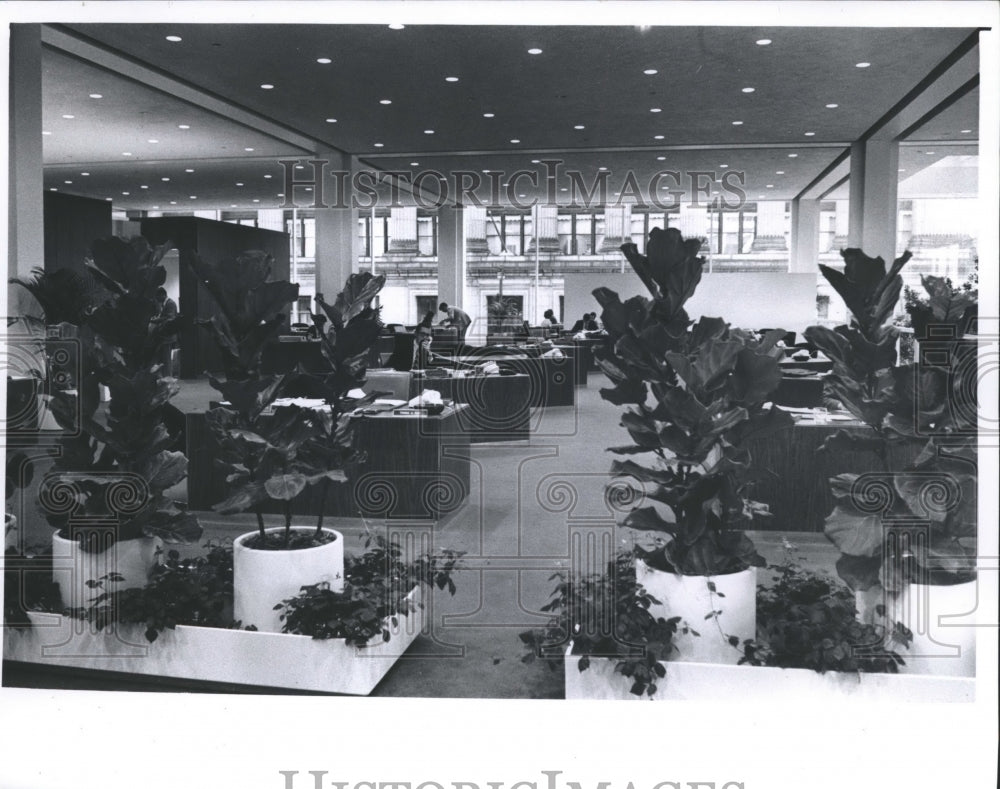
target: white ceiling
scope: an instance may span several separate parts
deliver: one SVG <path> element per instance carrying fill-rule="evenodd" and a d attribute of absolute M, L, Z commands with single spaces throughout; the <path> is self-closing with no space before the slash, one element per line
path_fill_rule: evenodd
<path fill-rule="evenodd" d="M 552 190 L 560 202 L 569 198 L 567 170 L 578 170 L 589 189 L 601 166 L 609 170 L 609 196 L 624 188 L 629 171 L 643 190 L 657 170 L 744 173 L 747 199 L 792 199 L 973 32 L 967 29 L 423 26 L 392 30 L 384 25 L 170 25 L 104 24 L 52 28 L 55 33 L 78 44 L 71 55 L 50 41 L 42 57 L 45 188 L 105 199 L 128 211 L 278 207 L 285 189 L 280 158 L 308 157 L 309 150 L 338 149 L 375 168 L 444 172 L 453 197 L 457 169 L 480 173 L 485 184 L 476 194 L 489 203 L 491 183 L 481 170 L 538 171 L 537 190 L 522 176 L 510 197 L 527 201 L 546 194 L 545 168 L 531 160 L 561 159 L 560 174 Z M 899 166 L 914 174 L 947 155 L 976 153 L 978 90 L 972 90 L 916 131 L 911 138 L 937 142 L 932 155 L 902 147 Z M 294 192 L 300 206 L 312 200 L 301 186 Z M 660 196 L 677 187 L 668 176 Z M 207 102 L 189 101 L 194 88 Z"/>

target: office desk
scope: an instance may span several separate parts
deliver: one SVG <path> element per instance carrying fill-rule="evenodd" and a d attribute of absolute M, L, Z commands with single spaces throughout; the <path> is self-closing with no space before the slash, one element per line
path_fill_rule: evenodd
<path fill-rule="evenodd" d="M 830 488 L 829 479 L 841 473 L 879 472 L 883 467 L 872 452 L 842 450 L 820 453 L 816 451 L 828 437 L 843 429 L 864 434 L 871 429 L 852 418 L 834 421 L 797 417 L 794 425 L 771 436 L 750 442 L 751 461 L 757 467 L 770 473 L 767 479 L 757 482 L 750 492 L 750 498 L 768 504 L 773 518 L 755 521 L 754 527 L 761 530 L 778 531 L 822 532 L 826 516 L 832 511 L 834 502 Z M 897 469 L 914 457 L 900 453 L 890 459 Z"/>
<path fill-rule="evenodd" d="M 445 378 L 427 377 L 420 371 L 414 371 L 410 380 L 409 397 L 415 397 L 426 389 L 437 390 L 442 397 L 469 406 L 457 413 L 457 422 L 459 429 L 467 433 L 472 443 L 500 441 L 525 440 L 530 438 L 530 416 L 531 377 L 524 373 L 492 376 L 464 375 L 459 371 L 451 371 L 451 375 Z"/>
<path fill-rule="evenodd" d="M 356 446 L 369 455 L 364 463 L 354 464 L 347 469 L 348 482 L 330 485 L 324 512 L 330 516 L 427 519 L 436 519 L 459 508 L 469 494 L 469 435 L 462 427 L 459 416 L 470 406 L 456 405 L 448 408 L 439 416 L 384 414 L 356 417 Z M 226 496 L 225 470 L 215 468 L 216 442 L 207 427 L 203 411 L 186 413 L 187 449 L 189 463 L 188 484 L 188 507 L 195 510 L 207 510 Z M 322 506 L 321 485 L 307 488 L 292 504 L 294 514 L 318 514 Z M 268 502 L 265 512 L 281 512 L 280 503 Z"/>
<path fill-rule="evenodd" d="M 565 354 L 562 358 L 540 357 L 533 357 L 526 353 L 520 353 L 486 347 L 477 350 L 475 355 L 458 356 L 451 360 L 441 362 L 436 366 L 449 366 L 453 369 L 469 369 L 473 366 L 488 361 L 495 362 L 503 370 L 529 375 L 530 384 L 528 396 L 528 407 L 569 406 L 575 405 L 574 358 Z"/>

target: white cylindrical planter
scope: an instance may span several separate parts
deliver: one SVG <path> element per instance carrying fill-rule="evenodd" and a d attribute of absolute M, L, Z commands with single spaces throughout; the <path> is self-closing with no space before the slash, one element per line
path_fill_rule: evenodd
<path fill-rule="evenodd" d="M 112 592 L 145 586 L 157 561 L 157 556 L 162 547 L 162 541 L 158 538 L 147 537 L 116 541 L 104 551 L 90 552 L 84 551 L 76 540 L 66 539 L 56 532 L 52 536 L 53 552 L 53 580 L 59 584 L 63 606 L 68 608 L 87 607 L 92 599 L 104 591 Z M 92 589 L 87 586 L 88 580 L 98 580 L 112 573 L 117 573 L 123 577 L 123 581 L 105 583 L 103 589 Z"/>
<path fill-rule="evenodd" d="M 906 673 L 929 674 L 941 676 L 975 677 L 975 648 L 976 638 L 975 615 L 978 605 L 978 581 L 951 585 L 933 585 L 911 584 L 893 599 L 891 611 L 893 622 L 899 621 L 913 632 L 913 640 L 908 648 L 896 648 L 907 663 L 899 669 Z"/>
<path fill-rule="evenodd" d="M 274 608 L 284 600 L 298 595 L 303 586 L 327 582 L 333 591 L 342 591 L 344 583 L 343 535 L 334 529 L 323 529 L 325 533 L 336 535 L 335 539 L 320 546 L 295 550 L 259 550 L 246 547 L 246 543 L 259 534 L 258 530 L 244 534 L 234 540 L 234 617 L 244 628 L 253 625 L 260 631 L 281 632 L 280 612 Z M 312 527 L 292 527 L 295 532 L 313 532 Z M 284 527 L 266 529 L 267 533 L 283 533 Z"/>
<path fill-rule="evenodd" d="M 696 662 L 736 664 L 742 652 L 742 646 L 734 647 L 728 641 L 728 636 L 736 636 L 741 646 L 743 641 L 756 638 L 756 569 L 752 567 L 737 573 L 713 576 L 686 576 L 665 572 L 651 568 L 641 560 L 636 559 L 636 580 L 653 597 L 662 604 L 649 607 L 651 614 L 666 618 L 681 617 L 680 627 L 686 625 L 700 635 L 678 632 L 674 640 L 677 650 L 675 659 Z M 721 612 L 715 621 L 707 615 L 716 610 Z M 715 594 L 709 590 L 709 582 L 715 585 Z"/>

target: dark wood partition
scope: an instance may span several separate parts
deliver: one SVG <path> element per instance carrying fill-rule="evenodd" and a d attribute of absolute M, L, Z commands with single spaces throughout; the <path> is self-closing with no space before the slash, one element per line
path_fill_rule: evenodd
<path fill-rule="evenodd" d="M 215 304 L 190 267 L 191 256 L 196 253 L 206 260 L 216 260 L 234 256 L 243 251 L 262 250 L 274 257 L 273 279 L 288 279 L 290 270 L 289 255 L 289 238 L 286 233 L 193 217 L 145 218 L 142 222 L 142 235 L 154 244 L 172 243 L 179 253 L 179 283 L 180 287 L 179 310 L 186 318 L 179 337 L 181 378 L 199 377 L 206 371 L 217 371 L 220 367 L 220 358 L 212 340 L 204 330 L 195 325 L 194 320 L 211 317 Z"/>
<path fill-rule="evenodd" d="M 107 237 L 112 234 L 112 207 L 111 202 L 46 191 L 43 204 L 44 238 L 44 267 L 47 272 L 70 265 L 79 265 L 88 257 L 94 240 Z"/>

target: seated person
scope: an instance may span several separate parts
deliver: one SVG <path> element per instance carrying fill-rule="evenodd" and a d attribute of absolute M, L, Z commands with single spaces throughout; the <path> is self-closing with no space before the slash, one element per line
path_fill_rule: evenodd
<path fill-rule="evenodd" d="M 546 323 L 550 325 L 556 325 L 561 322 L 556 318 L 552 309 L 549 309 L 544 312 L 543 317 L 543 323 Z"/>
<path fill-rule="evenodd" d="M 589 313 L 585 313 L 583 317 L 574 323 L 570 330 L 574 333 L 585 331 L 585 326 L 588 321 L 589 317 Z"/>

